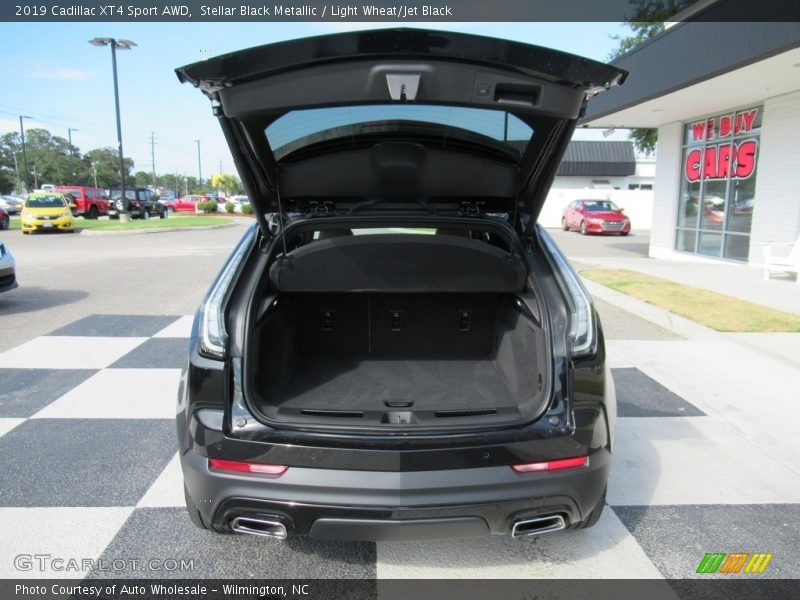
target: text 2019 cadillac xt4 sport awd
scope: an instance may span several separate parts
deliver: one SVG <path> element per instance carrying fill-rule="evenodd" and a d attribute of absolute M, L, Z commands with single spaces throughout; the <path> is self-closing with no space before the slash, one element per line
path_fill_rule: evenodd
<path fill-rule="evenodd" d="M 591 96 L 622 82 L 626 73 L 609 65 L 534 46 L 462 34 L 400 29 L 330 35 L 264 46 L 222 56 L 178 69 L 178 77 L 206 93 L 227 139 L 257 217 L 220 272 L 195 319 L 188 364 L 181 381 L 177 421 L 187 507 L 196 526 L 281 538 L 290 535 L 356 540 L 402 540 L 509 534 L 516 537 L 591 525 L 600 517 L 610 468 L 616 405 L 599 320 L 582 283 L 536 218 L 575 126 Z"/>

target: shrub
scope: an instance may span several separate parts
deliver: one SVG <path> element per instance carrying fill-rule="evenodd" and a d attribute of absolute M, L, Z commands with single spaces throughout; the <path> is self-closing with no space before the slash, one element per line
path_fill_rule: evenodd
<path fill-rule="evenodd" d="M 217 202 L 214 200 L 210 200 L 206 201 L 202 201 L 198 203 L 198 210 L 202 212 L 207 214 L 209 213 L 213 213 L 217 212 L 218 208 Z"/>
<path fill-rule="evenodd" d="M 254 211 L 252 205 L 248 203 L 244 204 L 242 204 L 242 213 L 245 214 L 249 215 L 253 214 Z"/>
<path fill-rule="evenodd" d="M 227 202 L 224 207 L 226 212 L 229 213 L 233 213 L 235 208 L 235 206 L 232 202 Z"/>

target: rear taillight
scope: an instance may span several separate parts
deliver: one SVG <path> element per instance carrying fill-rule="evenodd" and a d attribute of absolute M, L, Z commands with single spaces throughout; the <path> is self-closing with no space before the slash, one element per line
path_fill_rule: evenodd
<path fill-rule="evenodd" d="M 570 313 L 568 337 L 572 358 L 590 354 L 594 349 L 596 337 L 593 310 L 590 298 L 580 278 L 571 266 L 564 255 L 544 228 L 540 228 L 540 238 L 562 276 L 568 294 Z"/>
<path fill-rule="evenodd" d="M 223 471 L 237 473 L 252 474 L 276 478 L 279 477 L 288 470 L 288 466 L 238 461 L 234 461 L 210 458 L 209 461 L 209 468 L 216 471 Z"/>
<path fill-rule="evenodd" d="M 202 353 L 206 356 L 219 359 L 224 357 L 227 340 L 227 334 L 224 321 L 224 306 L 231 283 L 241 263 L 254 240 L 256 229 L 254 225 L 244 235 L 218 276 L 215 282 L 207 295 L 201 308 L 200 335 L 200 346 Z"/>
<path fill-rule="evenodd" d="M 588 456 L 575 457 L 546 461 L 523 463 L 510 466 L 514 471 L 521 474 L 537 472 L 541 472 L 577 468 L 588 465 Z"/>

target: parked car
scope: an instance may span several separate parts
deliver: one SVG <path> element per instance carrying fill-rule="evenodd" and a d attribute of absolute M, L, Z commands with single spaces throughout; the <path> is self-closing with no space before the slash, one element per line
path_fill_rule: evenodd
<path fill-rule="evenodd" d="M 590 233 L 616 233 L 625 237 L 630 233 L 631 227 L 630 220 L 616 204 L 608 200 L 588 199 L 586 200 L 576 200 L 570 203 L 564 210 L 562 218 L 562 228 L 566 231 L 576 229 L 583 235 Z"/>
<path fill-rule="evenodd" d="M 114 189 L 110 190 L 110 194 L 109 217 L 118 219 L 120 212 L 126 212 L 130 214 L 131 218 L 138 218 L 148 219 L 152 216 L 158 215 L 162 219 L 168 217 L 168 212 L 163 204 L 158 201 L 153 191 L 146 188 L 126 188 L 125 193 L 125 198 L 123 201 L 121 189 Z"/>
<path fill-rule="evenodd" d="M 56 186 L 55 191 L 61 193 L 70 195 L 74 200 L 75 207 L 72 212 L 76 216 L 83 216 L 87 219 L 96 219 L 102 215 L 107 215 L 110 202 L 108 197 L 102 189 L 88 186 Z"/>
<path fill-rule="evenodd" d="M 23 199 L 8 195 L 2 195 L 0 198 L 0 208 L 10 215 L 17 215 L 22 211 Z"/>
<path fill-rule="evenodd" d="M 518 537 L 595 524 L 603 510 L 615 424 L 615 396 L 598 316 L 580 280 L 545 229 L 536 223 L 551 181 L 588 98 L 621 82 L 627 73 L 617 68 L 549 49 L 458 33 L 402 29 L 336 34 L 254 48 L 177 69 L 178 77 L 199 87 L 213 101 L 258 218 L 228 258 L 195 317 L 188 364 L 179 389 L 177 427 L 187 509 L 195 526 L 282 539 L 289 535 L 358 540 L 399 540 L 503 534 Z M 505 142 L 504 131 L 514 131 L 514 143 Z M 335 73 L 336 95 L 329 91 Z"/>
<path fill-rule="evenodd" d="M 9 229 L 10 225 L 10 218 L 7 212 L 2 208 L 0 208 L 0 230 L 5 230 Z"/>
<path fill-rule="evenodd" d="M 227 203 L 230 203 L 234 205 L 234 213 L 242 213 L 242 206 L 246 204 L 250 204 L 249 196 L 243 195 L 234 195 L 227 200 Z"/>
<path fill-rule="evenodd" d="M 51 192 L 55 191 L 56 185 L 54 184 L 43 184 L 39 190 L 36 191 L 47 192 Z"/>
<path fill-rule="evenodd" d="M 0 293 L 18 287 L 15 269 L 15 259 L 2 240 L 0 240 Z"/>
<path fill-rule="evenodd" d="M 70 206 L 70 197 L 60 193 L 52 192 L 35 192 L 26 197 L 20 220 L 22 233 L 26 234 L 36 231 L 59 231 L 74 232 L 74 219 Z"/>
<path fill-rule="evenodd" d="M 198 203 L 210 200 L 210 196 L 200 195 L 187 195 L 174 200 L 163 202 L 163 204 L 171 212 L 190 212 L 194 213 L 198 211 L 197 207 Z"/>
<path fill-rule="evenodd" d="M 171 190 L 163 190 L 158 193 L 158 197 L 159 201 L 163 203 L 163 202 L 173 200 L 177 197 L 175 193 Z"/>

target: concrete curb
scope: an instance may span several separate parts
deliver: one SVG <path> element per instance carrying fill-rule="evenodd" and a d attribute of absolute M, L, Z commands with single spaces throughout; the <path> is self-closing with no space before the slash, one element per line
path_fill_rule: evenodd
<path fill-rule="evenodd" d="M 175 227 L 152 228 L 129 230 L 99 230 L 85 229 L 80 231 L 79 234 L 92 236 L 99 235 L 119 235 L 146 234 L 170 232 L 181 231 L 191 231 L 217 229 L 235 226 L 239 223 L 232 222 L 230 223 L 197 226 Z"/>
<path fill-rule="evenodd" d="M 679 336 L 689 339 L 698 339 L 711 340 L 718 339 L 724 334 L 685 318 L 597 283 L 582 277 L 584 285 L 591 295 L 656 325 Z"/>
<path fill-rule="evenodd" d="M 627 295 L 582 277 L 586 290 L 593 296 L 686 339 L 732 343 L 749 350 L 769 357 L 793 368 L 800 366 L 798 362 L 789 358 L 777 351 L 768 350 L 761 346 L 731 334 L 720 332 Z"/>

